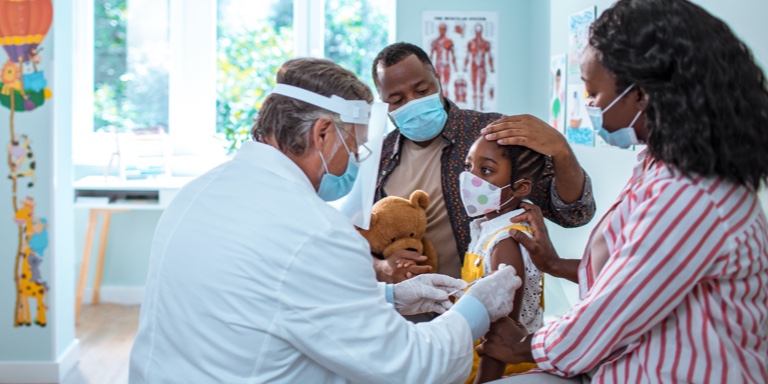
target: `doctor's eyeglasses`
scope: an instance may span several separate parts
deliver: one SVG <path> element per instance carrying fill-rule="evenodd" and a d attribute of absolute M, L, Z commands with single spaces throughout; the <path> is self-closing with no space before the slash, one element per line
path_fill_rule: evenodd
<path fill-rule="evenodd" d="M 355 158 L 358 163 L 362 162 L 371 156 L 372 152 L 369 147 L 365 144 L 367 141 L 367 126 L 357 124 L 353 124 L 353 129 L 351 130 L 346 129 L 341 121 L 338 122 L 342 126 L 341 130 L 354 137 L 356 141 L 357 146 L 357 150 L 355 154 Z"/>

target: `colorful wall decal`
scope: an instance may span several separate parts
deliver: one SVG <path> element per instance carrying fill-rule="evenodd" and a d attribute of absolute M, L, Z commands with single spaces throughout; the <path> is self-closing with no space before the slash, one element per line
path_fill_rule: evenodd
<path fill-rule="evenodd" d="M 49 289 L 40 268 L 48 243 L 47 220 L 36 216 L 34 197 L 27 195 L 24 201 L 18 202 L 19 186 L 30 191 L 36 184 L 35 171 L 36 164 L 32 150 L 31 133 L 14 126 L 15 113 L 33 111 L 44 104 L 52 95 L 41 67 L 40 46 L 49 30 L 53 17 L 53 8 L 51 0 L 0 0 L 0 44 L 8 56 L 0 68 L 0 104 L 10 110 L 9 129 L 9 142 L 6 146 L 14 216 L 13 220 L 18 226 L 18 237 L 13 274 L 16 291 L 14 326 L 32 325 L 32 305 L 35 305 L 34 323 L 40 326 L 47 325 L 47 313 L 46 297 Z"/>
<path fill-rule="evenodd" d="M 43 253 L 47 247 L 48 243 L 46 223 L 46 219 L 35 217 L 34 211 L 35 205 L 33 197 L 27 197 L 21 204 L 21 208 L 17 210 L 14 216 L 14 220 L 19 227 L 19 231 L 23 234 L 21 242 L 21 251 L 16 260 L 15 269 L 17 273 L 16 279 L 18 302 L 15 320 L 16 326 L 23 325 L 31 325 L 31 312 L 30 307 L 31 303 L 36 303 L 36 313 L 35 324 L 42 326 L 47 325 L 45 297 L 48 291 L 48 285 L 42 278 L 39 267 L 43 260 Z"/>

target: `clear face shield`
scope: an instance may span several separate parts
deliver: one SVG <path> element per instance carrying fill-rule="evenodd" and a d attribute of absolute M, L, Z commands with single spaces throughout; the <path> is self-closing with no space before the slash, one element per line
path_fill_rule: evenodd
<path fill-rule="evenodd" d="M 328 97 L 296 87 L 284 84 L 277 84 L 272 92 L 278 94 L 308 103 L 339 114 L 340 120 L 344 123 L 353 124 L 354 130 L 346 132 L 355 136 L 357 144 L 356 159 L 359 164 L 359 171 L 349 194 L 337 200 L 328 203 L 349 217 L 354 226 L 365 229 L 369 228 L 376 183 L 387 119 L 387 104 L 379 102 L 369 104 L 363 100 L 346 100 L 335 95 Z"/>

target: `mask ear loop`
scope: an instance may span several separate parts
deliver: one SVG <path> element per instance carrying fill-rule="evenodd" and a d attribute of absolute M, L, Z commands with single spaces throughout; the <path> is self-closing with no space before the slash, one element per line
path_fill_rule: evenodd
<path fill-rule="evenodd" d="M 328 174 L 329 172 L 327 165 L 327 164 L 321 151 L 318 148 L 318 152 L 321 158 L 322 164 L 323 164 L 323 168 L 325 173 Z"/>
<path fill-rule="evenodd" d="M 500 205 L 498 209 L 497 208 L 496 213 L 499 213 L 503 206 L 505 205 L 511 201 L 515 198 L 513 195 L 512 197 Z M 524 180 L 526 179 L 520 179 L 508 185 L 504 188 L 508 187 L 512 187 L 513 186 L 519 182 Z"/>
<path fill-rule="evenodd" d="M 628 128 L 633 128 L 634 130 L 633 126 L 638 119 L 642 113 L 644 111 L 640 110 L 636 115 L 629 125 Z"/>
<path fill-rule="evenodd" d="M 627 94 L 635 87 L 635 84 L 632 84 L 626 89 L 615 99 L 604 109 L 601 109 L 602 113 L 606 112 L 620 100 Z"/>
<path fill-rule="evenodd" d="M 318 152 L 321 158 L 324 173 L 318 176 L 321 178 L 326 174 L 330 174 L 329 168 L 327 167 L 327 163 L 321 150 L 318 147 Z M 344 142 L 344 139 L 339 131 L 339 129 L 335 122 L 331 119 L 338 136 L 345 148 L 349 153 L 349 150 Z M 334 155 L 339 146 L 336 142 L 333 149 L 333 153 Z M 349 155 L 352 156 L 352 154 Z"/>

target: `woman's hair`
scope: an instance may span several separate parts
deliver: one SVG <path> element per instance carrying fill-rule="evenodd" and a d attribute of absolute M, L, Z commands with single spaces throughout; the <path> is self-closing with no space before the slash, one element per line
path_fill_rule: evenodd
<path fill-rule="evenodd" d="M 545 169 L 546 163 L 546 156 L 526 147 L 517 145 L 501 145 L 503 156 L 511 162 L 511 167 L 510 184 L 522 179 L 531 180 L 533 188 L 536 186 Z"/>
<path fill-rule="evenodd" d="M 305 102 L 277 94 L 271 94 L 265 100 L 256 118 L 251 134 L 254 140 L 264 142 L 266 138 L 273 137 L 281 151 L 298 156 L 303 155 L 307 148 L 309 130 L 320 117 L 329 115 L 336 121 L 340 121 L 338 114 Z M 335 95 L 348 100 L 364 100 L 370 103 L 374 100 L 370 88 L 358 79 L 356 75 L 329 60 L 313 58 L 298 58 L 285 62 L 277 72 L 276 83 L 295 86 L 328 97 Z"/>
<path fill-rule="evenodd" d="M 598 51 L 601 63 L 616 76 L 617 93 L 636 83 L 648 95 L 647 124 L 649 135 L 647 144 L 651 155 L 687 175 L 718 176 L 738 184 L 756 188 L 768 175 L 768 93 L 765 75 L 755 62 L 749 48 L 739 40 L 725 23 L 698 6 L 686 0 L 620 0 L 600 15 L 590 28 L 589 44 Z"/>

